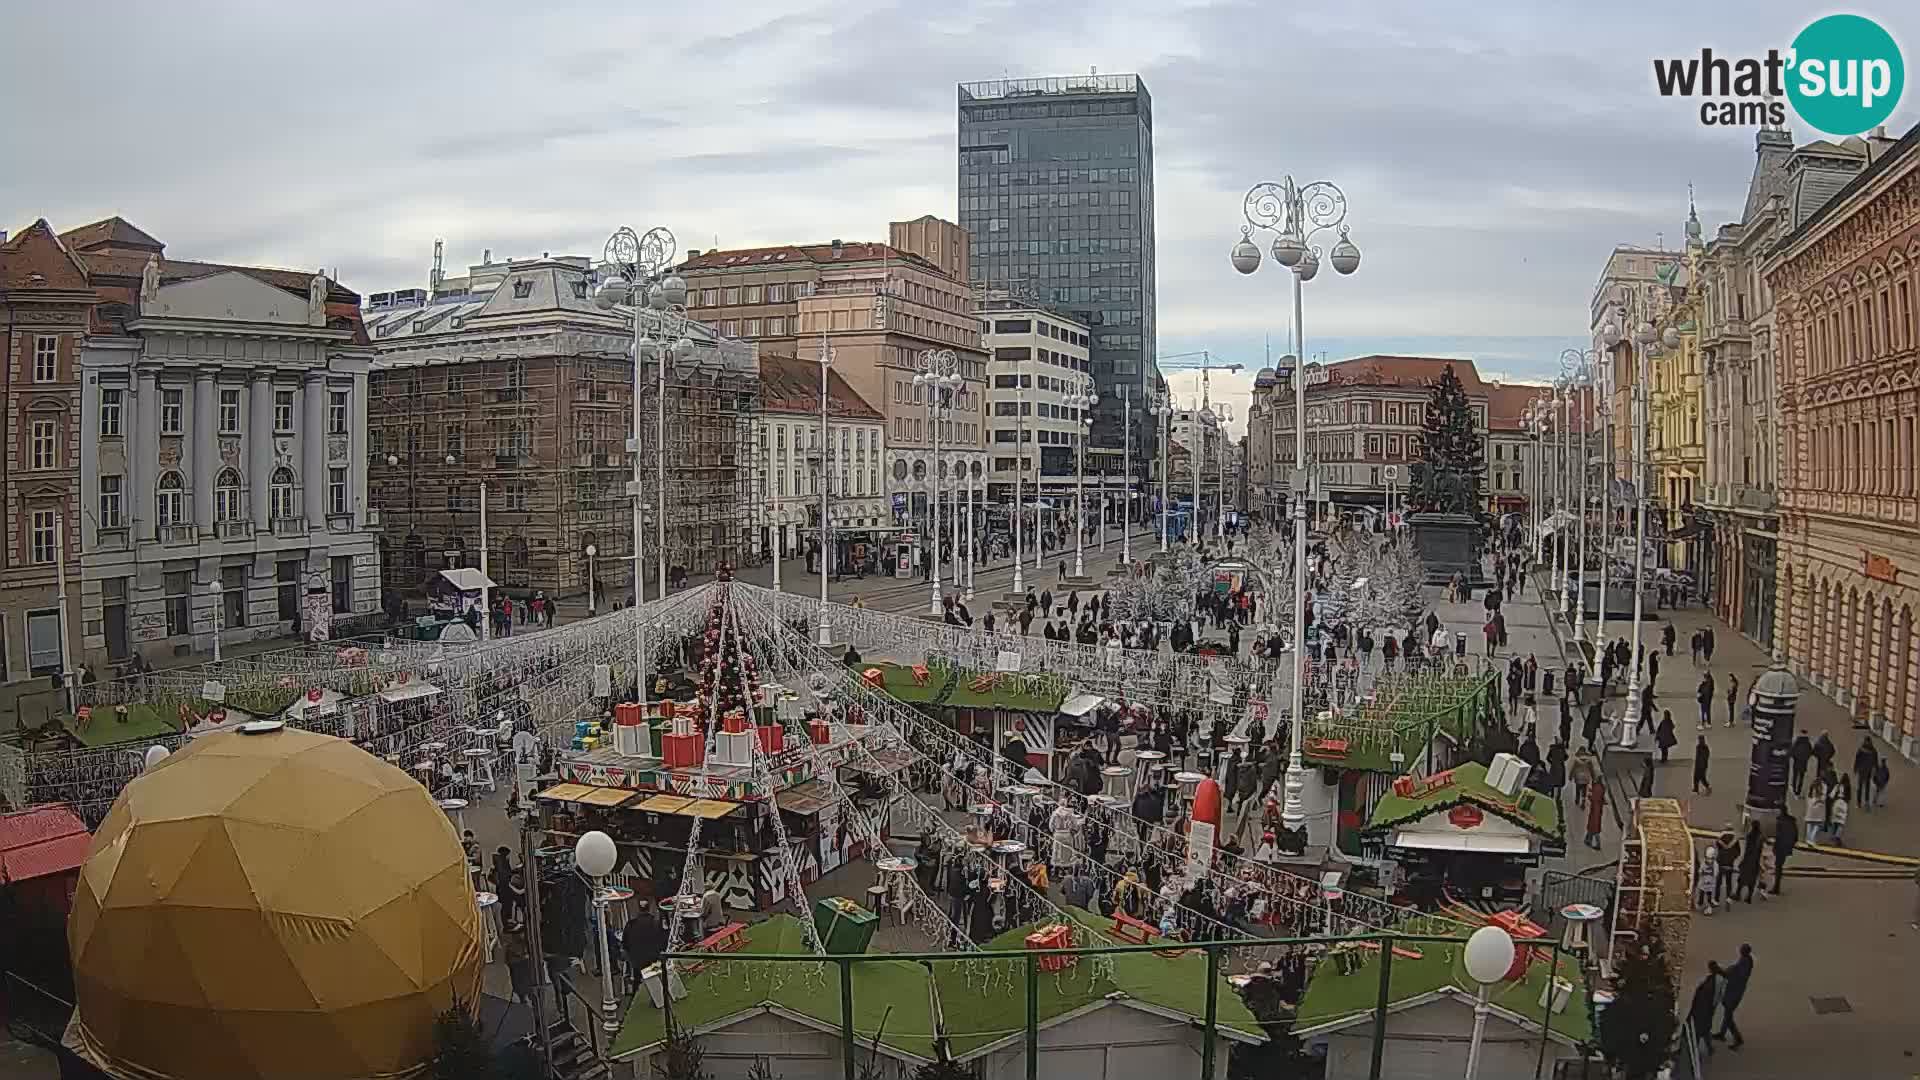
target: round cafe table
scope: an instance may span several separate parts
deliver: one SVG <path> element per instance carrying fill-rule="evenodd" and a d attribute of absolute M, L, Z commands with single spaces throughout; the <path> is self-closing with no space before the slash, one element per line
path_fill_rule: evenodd
<path fill-rule="evenodd" d="M 499 897 L 494 893 L 487 891 L 480 891 L 475 894 L 476 906 L 481 913 L 484 929 L 485 962 L 491 964 L 499 935 Z"/>
<path fill-rule="evenodd" d="M 909 883 L 918 864 L 916 858 L 901 856 L 892 856 L 877 860 L 875 865 L 880 874 L 878 884 L 883 888 L 889 904 L 895 911 L 899 922 L 904 923 L 914 898 L 914 892 Z"/>
<path fill-rule="evenodd" d="M 1130 796 L 1129 785 L 1134 772 L 1130 767 L 1119 765 L 1112 765 L 1101 768 L 1105 795 L 1118 798 Z"/>
<path fill-rule="evenodd" d="M 1156 778 L 1155 771 L 1165 762 L 1167 754 L 1156 750 L 1141 750 L 1136 752 L 1133 782 L 1136 791 L 1150 786 Z"/>
<path fill-rule="evenodd" d="M 453 819 L 456 829 L 464 838 L 464 810 L 470 805 L 468 800 L 460 798 L 442 798 L 437 801 L 437 806 Z"/>

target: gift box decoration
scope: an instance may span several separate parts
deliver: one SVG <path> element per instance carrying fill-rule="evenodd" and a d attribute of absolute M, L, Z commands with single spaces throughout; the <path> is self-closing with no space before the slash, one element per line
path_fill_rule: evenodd
<path fill-rule="evenodd" d="M 784 748 L 784 728 L 778 725 L 765 725 L 757 728 L 762 751 L 769 754 L 780 753 Z"/>
<path fill-rule="evenodd" d="M 676 736 L 691 736 L 693 732 L 693 720 L 690 714 L 681 713 L 673 715 L 670 719 L 672 733 Z"/>
<path fill-rule="evenodd" d="M 659 700 L 658 704 L 659 716 L 665 719 L 672 719 L 675 715 L 675 711 L 676 702 L 670 698 Z"/>
<path fill-rule="evenodd" d="M 643 724 L 643 715 L 640 706 L 636 703 L 620 703 L 614 707 L 615 725 L 627 727 Z"/>
<path fill-rule="evenodd" d="M 628 725 L 616 724 L 614 731 L 615 749 L 623 755 L 649 757 L 654 756 L 653 749 L 652 729 L 644 724 L 636 724 Z"/>
<path fill-rule="evenodd" d="M 748 726 L 745 714 L 738 709 L 724 716 L 722 723 L 724 733 L 737 733 L 746 731 Z"/>
<path fill-rule="evenodd" d="M 663 740 L 662 758 L 668 768 L 685 768 L 698 766 L 704 757 L 704 747 L 700 738 L 689 733 L 668 734 Z"/>
<path fill-rule="evenodd" d="M 828 744 L 831 739 L 831 730 L 829 724 L 823 720 L 816 719 L 808 722 L 807 729 L 810 741 L 815 744 L 822 745 Z"/>
<path fill-rule="evenodd" d="M 1024 938 L 1027 949 L 1036 951 L 1066 949 L 1072 946 L 1070 928 L 1063 924 L 1049 924 L 1041 927 Z M 1038 959 L 1039 970 L 1047 972 L 1058 972 L 1077 965 L 1078 957 L 1070 954 L 1050 953 Z"/>
<path fill-rule="evenodd" d="M 714 763 L 730 765 L 747 766 L 752 764 L 754 751 L 758 738 L 754 731 L 745 729 L 738 731 L 723 731 L 716 736 L 715 758 Z"/>
<path fill-rule="evenodd" d="M 815 926 L 823 941 L 827 953 L 835 955 L 860 955 L 866 952 L 877 926 L 878 920 L 875 914 L 844 897 L 828 897 L 816 901 L 813 912 Z"/>

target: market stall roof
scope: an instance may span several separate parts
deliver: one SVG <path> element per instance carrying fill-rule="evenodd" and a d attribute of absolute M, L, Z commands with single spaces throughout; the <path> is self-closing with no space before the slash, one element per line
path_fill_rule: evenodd
<path fill-rule="evenodd" d="M 780 809 L 803 815 L 816 814 L 833 801 L 831 789 L 824 780 L 816 778 L 779 793 L 776 800 Z"/>
<path fill-rule="evenodd" d="M 881 776 L 892 775 L 910 766 L 916 758 L 915 753 L 904 748 L 893 747 L 871 750 L 850 759 L 844 767 L 852 771 Z"/>
<path fill-rule="evenodd" d="M 462 592 L 476 592 L 499 587 L 489 577 L 477 569 L 471 568 L 458 568 L 440 571 L 441 578 Z"/>
<path fill-rule="evenodd" d="M 1378 800 L 1366 831 L 1377 834 L 1468 803 L 1548 840 L 1564 841 L 1564 823 L 1554 799 L 1523 787 L 1516 795 L 1507 795 L 1486 782 L 1487 766 L 1469 761 L 1443 773 L 1416 782 L 1425 786 L 1406 796 L 1390 790 Z"/>
<path fill-rule="evenodd" d="M 432 683 L 424 682 L 410 682 L 396 686 L 390 687 L 379 692 L 378 696 L 385 702 L 395 703 L 435 696 L 441 693 L 441 689 Z"/>
<path fill-rule="evenodd" d="M 597 789 L 590 785 L 570 783 L 561 783 L 533 794 L 533 798 L 554 801 L 573 802 Z"/>
<path fill-rule="evenodd" d="M 91 837 L 83 820 L 66 805 L 43 805 L 8 814 L 0 814 L 0 886 L 77 869 L 86 859 Z"/>
<path fill-rule="evenodd" d="M 630 810 L 638 810 L 658 814 L 697 817 L 710 820 L 723 817 L 737 809 L 742 804 L 720 800 L 710 800 L 671 794 L 657 794 L 626 806 Z"/>
<path fill-rule="evenodd" d="M 1515 835 L 1433 834 L 1397 829 L 1391 833 L 1390 846 L 1428 850 L 1439 850 L 1510 855 L 1525 855 L 1530 853 L 1531 844 L 1527 837 Z"/>
<path fill-rule="evenodd" d="M 1313 970 L 1296 1015 L 1293 1033 L 1296 1037 L 1317 1035 L 1361 1023 L 1372 1023 L 1380 986 L 1379 954 L 1370 951 L 1349 974 L 1340 974 L 1338 958 L 1325 955 Z M 1389 1012 L 1412 1007 L 1443 994 L 1459 994 L 1471 1001 L 1476 986 L 1464 969 L 1464 949 L 1440 943 L 1422 943 L 1418 960 L 1396 955 L 1390 966 Z M 1547 956 L 1540 955 L 1521 979 L 1498 982 L 1490 988 L 1490 1004 L 1514 1022 L 1539 1030 L 1540 1000 L 1548 978 Z M 1573 984 L 1569 1007 L 1552 1015 L 1552 1038 L 1573 1045 L 1593 1037 L 1591 1018 L 1582 1004 L 1586 999 L 1585 979 L 1576 956 L 1560 955 L 1557 975 Z"/>
<path fill-rule="evenodd" d="M 1077 718 L 1084 716 L 1099 706 L 1105 700 L 1101 695 L 1086 693 L 1080 693 L 1070 698 L 1060 707 L 1059 712 L 1063 715 Z"/>

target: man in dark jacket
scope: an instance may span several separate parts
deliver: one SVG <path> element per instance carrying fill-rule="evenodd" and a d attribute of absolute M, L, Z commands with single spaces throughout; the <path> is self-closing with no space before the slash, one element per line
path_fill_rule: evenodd
<path fill-rule="evenodd" d="M 1715 684 L 1712 673 L 1708 671 L 1703 673 L 1697 688 L 1696 698 L 1700 708 L 1700 724 L 1703 728 L 1711 726 L 1711 709 L 1714 699 Z"/>
<path fill-rule="evenodd" d="M 1803 728 L 1797 735 L 1790 748 L 1791 774 L 1791 785 L 1793 793 L 1797 796 L 1802 795 L 1809 761 L 1813 755 L 1813 744 Z"/>
<path fill-rule="evenodd" d="M 1783 806 L 1777 815 L 1773 846 L 1774 870 L 1773 894 L 1777 896 L 1781 895 L 1784 866 L 1797 844 L 1799 824 L 1792 816 L 1790 810 Z"/>
<path fill-rule="evenodd" d="M 1716 1039 L 1731 1039 L 1730 1047 L 1737 1050 L 1744 1044 L 1744 1038 L 1735 1022 L 1735 1011 L 1744 998 L 1753 970 L 1752 950 L 1750 944 L 1741 944 L 1739 959 L 1725 970 L 1726 984 L 1722 999 L 1722 1017 L 1720 1030 L 1712 1036 Z"/>
<path fill-rule="evenodd" d="M 1600 701 L 1596 700 L 1589 705 L 1582 732 L 1584 738 L 1590 751 L 1597 754 L 1597 742 L 1602 724 L 1602 706 Z"/>
<path fill-rule="evenodd" d="M 1813 757 L 1817 765 L 1816 775 L 1823 776 L 1828 773 L 1837 754 L 1837 749 L 1828 733 L 1824 732 L 1815 742 L 1813 748 Z"/>
<path fill-rule="evenodd" d="M 1714 1013 L 1722 992 L 1725 976 L 1717 961 L 1709 961 L 1707 975 L 1698 985 L 1692 997 L 1688 1014 L 1696 1038 L 1701 1041 L 1709 1055 L 1712 1051 L 1711 1042 L 1708 1036 L 1712 1026 Z"/>

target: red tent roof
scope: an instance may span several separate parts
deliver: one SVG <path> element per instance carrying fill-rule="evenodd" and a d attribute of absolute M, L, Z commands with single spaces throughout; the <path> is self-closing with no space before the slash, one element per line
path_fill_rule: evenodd
<path fill-rule="evenodd" d="M 9 884 L 78 869 L 86 859 L 91 837 L 84 823 L 70 808 L 60 805 L 46 805 L 0 816 L 0 884 Z"/>

